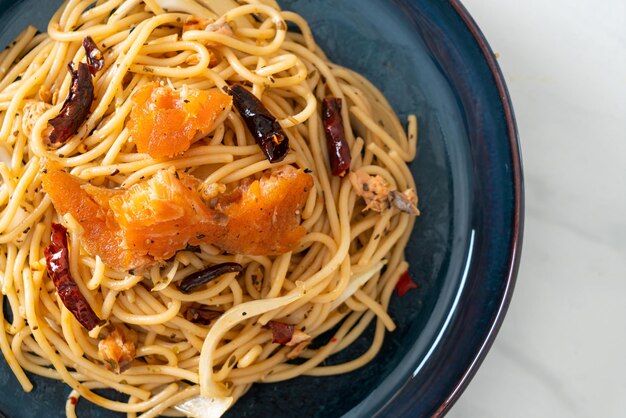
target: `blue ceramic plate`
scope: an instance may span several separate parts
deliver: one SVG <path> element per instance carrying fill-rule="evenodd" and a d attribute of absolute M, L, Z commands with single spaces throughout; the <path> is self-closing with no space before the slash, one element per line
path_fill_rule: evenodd
<path fill-rule="evenodd" d="M 522 174 L 515 121 L 503 77 L 484 37 L 458 0 L 382 1 L 283 0 L 282 6 L 302 14 L 310 23 L 319 43 L 332 60 L 361 72 L 382 90 L 403 120 L 410 113 L 417 113 L 420 126 L 418 156 L 411 166 L 417 181 L 421 212 L 407 250 L 412 275 L 421 287 L 401 298 L 393 297 L 390 311 L 399 328 L 387 337 L 381 352 L 369 365 L 346 375 L 320 378 L 304 377 L 283 383 L 255 386 L 226 416 L 237 417 L 420 417 L 444 414 L 462 392 L 487 352 L 503 319 L 512 291 L 520 253 L 523 216 Z M 33 376 L 35 390 L 25 395 L 4 362 L 0 362 L 0 409 L 9 417 L 64 417 L 64 403 L 69 389 L 59 383 Z M 43 30 L 60 1 L 0 0 L 0 44 L 7 44 L 29 22 Z M 367 350 L 371 330 L 336 360 L 352 359 Z M 79 416 L 116 416 L 108 412 L 92 410 L 86 402 L 80 402 Z"/>

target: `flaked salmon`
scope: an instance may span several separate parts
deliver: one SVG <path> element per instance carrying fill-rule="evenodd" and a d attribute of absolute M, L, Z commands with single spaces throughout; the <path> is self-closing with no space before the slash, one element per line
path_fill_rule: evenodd
<path fill-rule="evenodd" d="M 199 192 L 199 179 L 171 168 L 158 171 L 152 178 L 139 182 L 127 189 L 110 189 L 94 186 L 49 163 L 43 176 L 44 191 L 50 196 L 56 210 L 62 215 L 71 214 L 84 230 L 81 240 L 82 245 L 90 254 L 99 256 L 109 267 L 119 270 L 140 269 L 169 258 L 189 245 L 212 244 L 230 253 L 256 255 L 278 255 L 294 249 L 306 231 L 301 225 L 301 212 L 313 183 L 312 176 L 290 165 L 266 171 L 259 180 L 247 181 L 233 190 L 213 198 L 210 206 L 203 201 Z"/>
<path fill-rule="evenodd" d="M 206 135 L 212 130 L 219 117 L 231 107 L 232 101 L 231 97 L 217 90 L 200 90 L 189 88 L 177 90 L 154 83 L 150 83 L 140 88 L 132 97 L 133 107 L 127 124 L 131 137 L 135 142 L 139 153 L 147 153 L 154 158 L 172 157 L 182 153 L 189 149 L 194 138 L 198 135 Z"/>

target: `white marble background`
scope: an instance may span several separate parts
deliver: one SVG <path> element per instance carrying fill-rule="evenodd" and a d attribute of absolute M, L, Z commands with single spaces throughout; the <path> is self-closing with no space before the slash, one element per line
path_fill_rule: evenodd
<path fill-rule="evenodd" d="M 447 417 L 454 418 L 535 417 L 626 417 L 626 0 L 463 0 L 466 6 L 480 26 L 499 58 L 512 98 L 521 136 L 526 192 L 526 225 L 521 265 L 512 304 L 494 345 L 476 376 Z"/>

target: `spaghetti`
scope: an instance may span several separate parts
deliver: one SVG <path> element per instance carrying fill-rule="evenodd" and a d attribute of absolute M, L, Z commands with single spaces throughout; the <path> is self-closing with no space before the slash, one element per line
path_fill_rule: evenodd
<path fill-rule="evenodd" d="M 276 382 L 304 375 L 320 376 L 345 373 L 369 363 L 381 347 L 385 331 L 396 327 L 387 312 L 392 291 L 408 267 L 403 254 L 417 213 L 414 181 L 406 163 L 415 157 L 418 122 L 410 115 L 407 134 L 382 94 L 359 74 L 330 62 L 315 42 L 305 19 L 281 8 L 272 0 L 235 2 L 231 0 L 66 0 L 50 21 L 46 34 L 28 26 L 0 56 L 0 265 L 1 301 L 12 315 L 0 317 L 0 347 L 7 362 L 25 391 L 34 389 L 26 372 L 63 381 L 73 389 L 65 412 L 72 417 L 78 396 L 130 417 L 168 415 L 219 416 L 256 382 Z M 173 198 L 184 225 L 148 222 L 133 211 L 147 189 L 152 197 L 162 185 Z M 258 221 L 264 236 L 252 244 L 246 224 L 250 208 L 241 203 L 255 189 L 275 215 Z M 366 353 L 343 364 L 322 367 L 322 361 L 351 345 L 374 320 L 375 335 Z M 271 117 L 272 132 L 264 137 L 244 109 L 248 93 L 261 102 L 255 113 Z M 163 150 L 153 137 L 140 137 L 161 130 L 180 141 L 180 148 Z M 129 396 L 126 402 L 113 401 L 93 391 L 108 387 Z M 94 86 L 89 111 L 71 108 L 86 97 L 80 85 Z M 80 322 L 74 304 L 79 296 L 92 312 Z M 314 349 L 308 343 L 330 330 L 334 336 Z M 176 103 L 159 117 L 153 103 Z M 299 181 L 297 192 L 280 187 Z M 150 207 L 152 217 L 170 212 Z M 209 107 L 211 100 L 221 100 L 213 112 Z M 192 224 L 198 230 L 182 239 Z M 271 195 L 270 187 L 286 193 Z M 82 216 L 89 206 L 94 216 Z"/>

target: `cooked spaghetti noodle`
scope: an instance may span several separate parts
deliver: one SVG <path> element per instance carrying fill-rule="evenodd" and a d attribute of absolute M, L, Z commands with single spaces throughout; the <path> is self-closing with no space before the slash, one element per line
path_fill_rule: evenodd
<path fill-rule="evenodd" d="M 99 406 L 137 416 L 196 414 L 193 403 L 209 398 L 226 408 L 245 393 L 253 383 L 282 381 L 302 375 L 320 376 L 345 373 L 367 364 L 381 348 L 385 331 L 396 327 L 387 310 L 393 290 L 408 266 L 403 254 L 415 217 L 391 205 L 380 212 L 368 210 L 349 176 L 331 176 L 320 103 L 327 95 L 343 99 L 341 115 L 352 161 L 349 170 L 379 180 L 392 191 L 416 188 L 407 164 L 416 156 L 417 120 L 410 116 L 406 132 L 382 94 L 362 76 L 329 61 L 315 42 L 306 21 L 295 13 L 281 10 L 273 0 L 234 2 L 230 0 L 107 0 L 91 1 L 67 0 L 50 21 L 46 34 L 28 26 L 0 56 L 0 279 L 3 303 L 12 315 L 0 317 L 0 345 L 4 357 L 25 391 L 33 388 L 25 371 L 63 381 L 73 389 L 65 412 L 75 417 L 74 406 L 79 395 Z M 250 179 L 257 179 L 283 165 L 306 169 L 314 182 L 298 214 L 306 232 L 293 249 L 278 255 L 235 255 L 205 241 L 192 249 L 174 248 L 175 256 L 140 269 L 124 271 L 107 264 L 103 255 L 85 249 L 84 220 L 58 210 L 42 184 L 47 168 L 53 166 L 92 185 L 115 191 L 129 190 L 162 172 L 186 173 L 200 180 L 200 189 L 233 190 Z M 151 83 L 175 91 L 221 91 L 236 83 L 247 87 L 276 118 L 289 139 L 290 149 L 282 161 L 269 163 L 235 108 L 228 107 L 216 120 L 210 132 L 195 136 L 188 150 L 158 160 L 138 151 L 127 121 L 136 105 L 132 97 Z M 50 120 L 59 114 L 73 83 L 67 65 L 86 61 L 82 41 L 89 35 L 103 51 L 104 67 L 93 76 L 94 100 L 86 120 L 64 144 L 50 146 Z M 52 223 L 64 224 L 68 230 L 70 272 L 89 306 L 106 323 L 89 331 L 81 326 L 63 302 L 46 270 L 45 248 L 49 245 Z M 99 344 L 115 324 L 125 326 L 136 335 L 136 351 L 124 371 L 110 369 L 102 360 Z M 240 264 L 244 271 L 223 274 L 194 292 L 184 293 L 179 286 L 185 278 L 209 266 L 226 262 Z M 376 326 L 370 348 L 363 355 L 343 364 L 322 367 L 321 362 L 351 345 L 374 320 Z M 320 341 L 315 349 L 303 344 L 289 346 L 275 343 L 270 321 L 289 324 L 311 340 L 332 330 L 332 339 Z M 203 325 L 184 313 L 195 307 L 222 313 Z M 113 401 L 93 391 L 107 387 L 128 395 L 127 402 Z M 192 18 L 209 22 L 205 28 L 184 26 Z"/>

